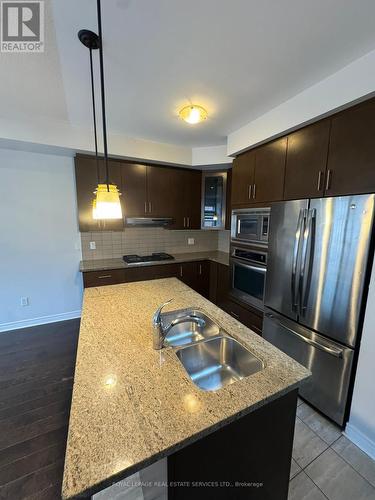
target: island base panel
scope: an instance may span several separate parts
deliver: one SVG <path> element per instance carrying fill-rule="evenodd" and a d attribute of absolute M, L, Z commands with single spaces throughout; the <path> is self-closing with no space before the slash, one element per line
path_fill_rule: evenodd
<path fill-rule="evenodd" d="M 168 500 L 227 500 L 231 499 L 262 500 L 287 500 L 298 390 L 294 390 L 286 395 L 218 430 L 168 457 Z"/>

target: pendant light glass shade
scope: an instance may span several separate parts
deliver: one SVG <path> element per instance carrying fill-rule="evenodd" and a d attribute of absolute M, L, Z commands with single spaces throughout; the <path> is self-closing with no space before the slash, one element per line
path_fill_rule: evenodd
<path fill-rule="evenodd" d="M 112 184 L 99 184 L 95 193 L 96 195 L 93 204 L 93 213 L 92 211 L 93 218 L 97 220 L 102 219 L 122 219 L 122 209 L 120 199 L 120 193 L 116 185 Z"/>

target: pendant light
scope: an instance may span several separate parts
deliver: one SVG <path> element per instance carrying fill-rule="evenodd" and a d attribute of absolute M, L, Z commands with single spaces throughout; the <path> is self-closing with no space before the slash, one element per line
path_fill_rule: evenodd
<path fill-rule="evenodd" d="M 102 33 L 101 10 L 101 1 L 97 0 L 98 35 L 90 30 L 80 30 L 78 34 L 80 42 L 89 49 L 90 57 L 90 68 L 94 126 L 95 148 L 96 161 L 98 180 L 98 185 L 94 193 L 93 208 L 92 214 L 94 219 L 102 220 L 111 219 L 122 219 L 122 209 L 120 199 L 121 194 L 116 185 L 110 182 L 107 137 L 105 99 L 104 73 Z M 100 74 L 102 117 L 105 176 L 105 182 L 100 182 L 99 162 L 98 155 L 95 99 L 95 89 L 93 71 L 93 63 L 92 50 L 99 50 Z"/>

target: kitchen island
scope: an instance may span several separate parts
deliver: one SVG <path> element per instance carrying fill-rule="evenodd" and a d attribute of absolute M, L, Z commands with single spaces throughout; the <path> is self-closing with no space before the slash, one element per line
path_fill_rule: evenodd
<path fill-rule="evenodd" d="M 298 385 L 310 375 L 307 370 L 220 309 L 175 278 L 164 279 L 85 289 L 66 453 L 62 494 L 64 499 L 85 498 L 167 456 L 169 480 L 176 482 L 220 479 L 229 483 L 234 478 L 240 481 L 260 482 L 263 486 L 249 493 L 249 487 L 239 487 L 234 494 L 215 488 L 205 493 L 199 488 L 171 488 L 170 498 L 229 498 L 286 499 L 288 483 Z M 216 391 L 202 391 L 189 379 L 173 348 L 165 348 L 160 351 L 153 350 L 151 321 L 157 306 L 171 298 L 175 299 L 165 310 L 199 308 L 263 362 L 265 369 Z M 275 487 L 279 490 L 272 496 Z"/>

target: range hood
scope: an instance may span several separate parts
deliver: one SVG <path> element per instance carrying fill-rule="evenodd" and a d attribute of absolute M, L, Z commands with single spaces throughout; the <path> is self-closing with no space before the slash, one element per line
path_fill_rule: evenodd
<path fill-rule="evenodd" d="M 127 226 L 150 227 L 164 227 L 169 225 L 173 223 L 175 219 L 167 217 L 163 218 L 139 217 L 126 217 L 125 222 Z"/>

